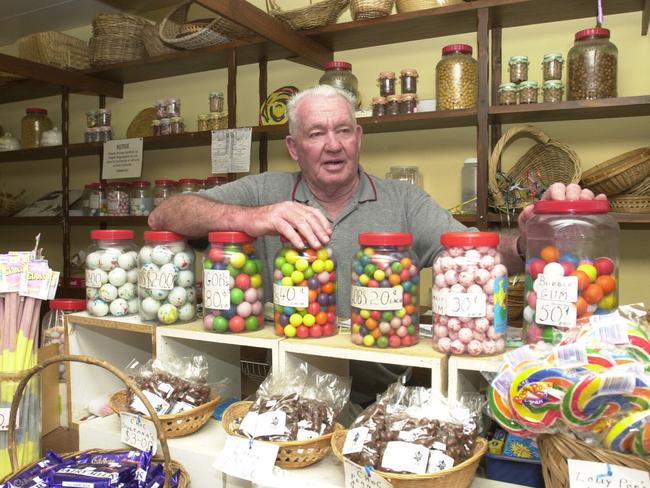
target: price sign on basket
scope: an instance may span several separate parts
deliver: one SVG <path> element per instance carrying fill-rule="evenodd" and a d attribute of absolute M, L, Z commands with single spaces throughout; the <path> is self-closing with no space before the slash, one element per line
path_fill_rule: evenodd
<path fill-rule="evenodd" d="M 0 431 L 7 431 L 9 426 L 10 408 L 0 408 Z M 19 425 L 20 409 L 17 412 L 15 425 L 17 430 Z"/>
<path fill-rule="evenodd" d="M 255 482 L 260 482 L 267 481 L 272 472 L 278 452 L 279 446 L 273 444 L 232 436 L 228 436 L 223 449 L 213 464 L 214 468 L 227 474 L 243 479 Z"/>
<path fill-rule="evenodd" d="M 121 441 L 126 444 L 143 451 L 147 451 L 152 450 L 152 455 L 156 454 L 158 442 L 156 429 L 153 422 L 138 415 L 125 412 L 120 412 L 121 428 Z"/>
<path fill-rule="evenodd" d="M 344 464 L 345 486 L 349 488 L 392 488 L 393 485 L 386 479 L 378 475 L 372 470 L 367 470 L 359 466 L 347 459 L 344 459 Z"/>

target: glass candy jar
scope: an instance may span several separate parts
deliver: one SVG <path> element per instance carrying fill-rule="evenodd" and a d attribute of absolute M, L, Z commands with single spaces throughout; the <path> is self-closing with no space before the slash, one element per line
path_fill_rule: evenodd
<path fill-rule="evenodd" d="M 443 353 L 478 356 L 496 354 L 504 352 L 506 347 L 507 309 L 506 305 L 508 278 L 506 267 L 501 262 L 502 258 L 497 249 L 500 239 L 498 233 L 488 232 L 448 232 L 441 235 L 442 252 L 434 262 L 432 302 L 433 306 L 433 347 Z"/>
<path fill-rule="evenodd" d="M 399 115 L 400 111 L 400 107 L 401 95 L 391 95 L 386 98 L 387 101 L 386 106 L 386 115 Z"/>
<path fill-rule="evenodd" d="M 519 86 L 519 104 L 532 104 L 538 102 L 538 97 L 539 87 L 537 82 L 533 81 L 523 81 Z"/>
<path fill-rule="evenodd" d="M 88 206 L 86 215 L 95 217 L 106 216 L 108 212 L 105 187 L 102 183 L 94 183 L 90 185 L 88 197 Z"/>
<path fill-rule="evenodd" d="M 255 238 L 238 231 L 209 232 L 208 239 L 210 243 L 203 260 L 204 275 L 203 280 L 203 304 L 205 311 L 203 322 L 205 330 L 221 333 L 231 332 L 236 333 L 261 329 L 264 325 L 263 301 L 264 297 L 262 282 L 263 264 L 257 257 L 255 250 Z"/>
<path fill-rule="evenodd" d="M 387 109 L 387 101 L 385 97 L 382 96 L 378 97 L 373 97 L 372 103 L 372 107 L 373 117 L 381 117 L 386 115 Z"/>
<path fill-rule="evenodd" d="M 378 83 L 379 83 L 380 95 L 381 97 L 385 97 L 395 94 L 395 85 L 396 77 L 395 72 L 389 71 L 384 71 L 379 74 Z"/>
<path fill-rule="evenodd" d="M 417 112 L 417 99 L 416 95 L 411 93 L 402 94 L 399 108 L 401 114 L 412 114 Z"/>
<path fill-rule="evenodd" d="M 26 108 L 26 114 L 21 121 L 21 133 L 22 149 L 39 147 L 42 133 L 52 129 L 52 123 L 47 115 L 48 113 L 46 109 L 38 108 Z"/>
<path fill-rule="evenodd" d="M 209 176 L 206 180 L 206 183 L 207 189 L 213 188 L 217 186 L 220 186 L 226 183 L 227 183 L 227 177 L 223 176 L 219 176 L 211 175 L 213 176 Z"/>
<path fill-rule="evenodd" d="M 130 215 L 135 216 L 148 216 L 153 209 L 153 195 L 150 182 L 145 180 L 139 180 L 131 182 L 131 186 L 129 203 L 130 207 Z"/>
<path fill-rule="evenodd" d="M 358 239 L 361 247 L 354 256 L 352 264 L 351 313 L 351 339 L 354 344 L 370 347 L 391 348 L 405 347 L 417 344 L 419 337 L 419 271 L 417 257 L 410 247 L 413 239 L 411 234 L 395 232 L 377 233 L 360 233 Z"/>
<path fill-rule="evenodd" d="M 197 298 L 196 279 L 194 269 L 195 256 L 185 237 L 176 233 L 168 231 L 144 231 L 145 244 L 138 252 L 138 279 L 139 313 L 140 318 L 145 321 L 152 321 L 162 325 L 168 325 L 180 322 L 188 322 L 195 319 Z"/>
<path fill-rule="evenodd" d="M 112 216 L 129 216 L 129 190 L 130 184 L 127 182 L 113 182 L 108 184 L 107 197 L 107 215 Z"/>
<path fill-rule="evenodd" d="M 528 80 L 528 71 L 529 61 L 527 56 L 512 56 L 509 61 L 509 74 L 510 82 L 517 84 Z"/>
<path fill-rule="evenodd" d="M 610 31 L 604 28 L 591 28 L 580 31 L 575 34 L 575 42 L 568 55 L 568 100 L 595 99 L 613 97 L 617 97 L 617 65 L 618 51 L 615 45 L 609 41 Z"/>
<path fill-rule="evenodd" d="M 443 47 L 442 56 L 436 67 L 436 80 L 437 110 L 448 110 L 474 108 L 477 104 L 478 92 L 477 61 L 472 58 L 472 47 L 465 44 L 454 44 Z"/>
<path fill-rule="evenodd" d="M 418 73 L 416 69 L 411 68 L 407 68 L 400 71 L 401 91 L 401 95 L 408 94 L 416 94 L 417 90 L 417 83 Z"/>
<path fill-rule="evenodd" d="M 619 227 L 613 217 L 608 214 L 609 204 L 607 200 L 579 200 L 575 201 L 537 201 L 534 207 L 534 217 L 526 224 L 527 236 L 526 246 L 527 252 L 524 309 L 524 337 L 528 343 L 547 342 L 555 344 L 559 342 L 562 331 L 575 326 L 576 320 L 595 314 L 606 314 L 614 311 L 618 304 L 618 285 Z"/>
<path fill-rule="evenodd" d="M 177 183 L 173 180 L 160 179 L 155 181 L 155 186 L 153 192 L 153 202 L 155 208 L 162 203 L 165 199 L 177 193 L 176 184 Z"/>
<path fill-rule="evenodd" d="M 86 309 L 90 315 L 101 317 L 108 315 L 119 316 L 136 313 L 138 309 L 137 290 L 138 275 L 137 266 L 137 249 L 133 242 L 134 232 L 130 230 L 92 230 L 91 235 L 92 243 L 88 250 L 86 258 L 85 274 L 87 303 Z"/>
<path fill-rule="evenodd" d="M 564 61 L 561 53 L 549 53 L 544 55 L 542 64 L 543 78 L 544 82 L 551 80 L 562 80 L 562 70 Z"/>
<path fill-rule="evenodd" d="M 44 315 L 41 325 L 41 345 L 46 346 L 53 344 L 57 344 L 58 348 L 58 354 L 65 354 L 65 315 L 86 310 L 86 301 L 82 299 L 76 299 L 62 298 L 49 301 L 50 310 Z M 59 363 L 59 379 L 61 382 L 65 381 L 65 363 Z"/>
<path fill-rule="evenodd" d="M 499 86 L 498 93 L 498 105 L 517 105 L 518 101 L 517 85 L 513 83 L 504 83 Z"/>
<path fill-rule="evenodd" d="M 197 192 L 199 189 L 199 180 L 192 178 L 184 178 L 179 180 L 177 189 L 180 194 Z"/>
<path fill-rule="evenodd" d="M 223 92 L 219 91 L 217 92 L 211 92 L 209 95 L 209 102 L 210 112 L 223 112 L 224 106 L 224 96 Z"/>
<path fill-rule="evenodd" d="M 331 336 L 336 332 L 336 265 L 330 248 L 326 247 L 319 249 L 297 249 L 283 238 L 283 246 L 277 254 L 274 261 L 273 292 L 275 331 L 280 336 L 301 338 Z"/>
<path fill-rule="evenodd" d="M 560 80 L 550 80 L 544 82 L 543 87 L 543 101 L 546 103 L 558 103 L 562 101 L 564 87 Z"/>
<path fill-rule="evenodd" d="M 319 80 L 319 84 L 325 84 L 330 85 L 336 88 L 342 89 L 347 91 L 355 97 L 358 106 L 360 100 L 358 90 L 358 81 L 356 77 L 352 72 L 352 67 L 351 63 L 340 61 L 332 61 L 325 64 L 325 72 Z"/>

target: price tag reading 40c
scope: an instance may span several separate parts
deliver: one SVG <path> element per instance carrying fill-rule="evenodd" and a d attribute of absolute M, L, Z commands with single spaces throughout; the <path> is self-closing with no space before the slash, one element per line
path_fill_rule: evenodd
<path fill-rule="evenodd" d="M 306 308 L 309 306 L 309 288 L 305 286 L 287 286 L 274 284 L 273 291 L 273 296 L 275 304 L 287 307 Z"/>
<path fill-rule="evenodd" d="M 379 310 L 398 310 L 403 308 L 403 290 L 401 287 L 385 288 L 375 288 L 356 286 L 352 286 L 351 293 L 351 306 L 362 309 Z"/>
<path fill-rule="evenodd" d="M 203 304 L 205 309 L 220 310 L 228 310 L 230 307 L 230 273 L 226 270 L 204 270 L 204 281 Z"/>

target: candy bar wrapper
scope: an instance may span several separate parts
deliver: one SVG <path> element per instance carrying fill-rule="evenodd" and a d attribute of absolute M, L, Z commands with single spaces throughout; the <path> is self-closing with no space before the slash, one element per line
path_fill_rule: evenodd
<path fill-rule="evenodd" d="M 64 462 L 63 458 L 49 450 L 44 459 L 33 465 L 14 477 L 8 479 L 5 485 L 0 485 L 0 487 L 13 488 L 18 488 L 30 486 L 39 486 L 39 485 L 33 483 L 44 483 L 41 477 L 45 475 L 46 473 Z"/>
<path fill-rule="evenodd" d="M 157 464 L 151 471 L 147 477 L 146 484 L 145 482 L 144 488 L 163 488 L 165 480 L 164 464 Z M 178 486 L 180 475 L 180 470 L 178 470 L 172 474 L 170 486 L 172 488 L 177 488 Z"/>
<path fill-rule="evenodd" d="M 127 466 L 131 465 L 135 467 L 133 480 L 135 480 L 134 488 L 141 488 L 144 484 L 151 465 L 151 459 L 152 455 L 150 451 L 148 452 L 136 450 L 130 450 L 128 451 L 106 452 L 87 452 L 80 455 L 77 462 L 91 465 L 102 466 L 112 466 L 117 464 Z"/>
<path fill-rule="evenodd" d="M 120 486 L 124 486 L 135 479 L 136 467 L 134 464 L 126 464 L 122 465 L 118 463 L 102 464 L 101 465 L 79 462 L 79 463 L 67 465 L 61 465 L 53 470 L 50 474 L 51 480 L 53 484 L 60 484 L 63 486 L 80 486 L 98 488 L 111 488 Z"/>

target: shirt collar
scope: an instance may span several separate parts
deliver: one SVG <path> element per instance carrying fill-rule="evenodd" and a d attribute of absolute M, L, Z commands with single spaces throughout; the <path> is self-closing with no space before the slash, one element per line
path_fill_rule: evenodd
<path fill-rule="evenodd" d="M 377 192 L 374 183 L 369 175 L 368 175 L 360 165 L 358 170 L 360 177 L 359 184 L 355 197 L 360 204 L 368 201 L 377 201 Z M 292 201 L 294 201 L 305 204 L 312 200 L 316 200 L 315 197 L 309 188 L 301 172 L 297 172 L 295 177 L 295 181 L 292 190 L 291 195 Z"/>

